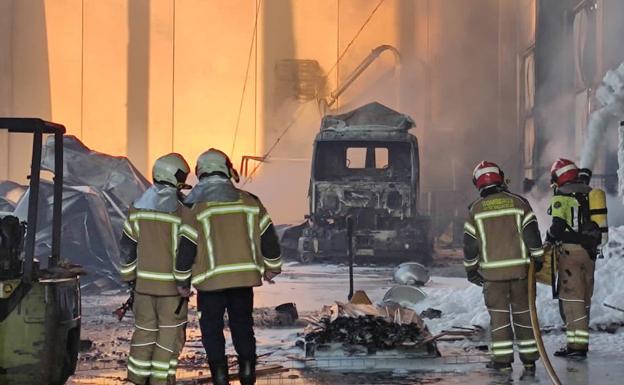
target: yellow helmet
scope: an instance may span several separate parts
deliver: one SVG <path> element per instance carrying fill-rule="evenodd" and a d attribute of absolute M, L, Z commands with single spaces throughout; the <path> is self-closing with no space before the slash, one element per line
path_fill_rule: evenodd
<path fill-rule="evenodd" d="M 188 188 L 185 182 L 190 171 L 190 168 L 183 156 L 177 153 L 171 153 L 160 157 L 155 161 L 152 172 L 154 182 L 164 183 L 169 184 L 178 188 Z"/>
<path fill-rule="evenodd" d="M 209 174 L 219 172 L 233 179 L 238 183 L 240 180 L 239 174 L 234 168 L 231 161 L 227 155 L 221 151 L 213 148 L 212 148 L 202 153 L 198 158 L 196 168 L 196 175 L 200 177 L 205 174 Z"/>

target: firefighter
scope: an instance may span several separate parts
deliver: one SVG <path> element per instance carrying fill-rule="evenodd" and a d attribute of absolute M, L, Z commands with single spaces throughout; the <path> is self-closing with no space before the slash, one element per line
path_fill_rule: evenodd
<path fill-rule="evenodd" d="M 198 307 L 202 337 L 214 385 L 229 385 L 227 358 L 225 354 L 224 325 L 224 313 L 227 309 L 234 347 L 238 355 L 240 385 L 251 385 L 255 383 L 256 347 L 253 326 L 253 287 L 262 285 L 262 277 L 271 284 L 273 278 L 281 272 L 280 247 L 275 229 L 265 208 L 257 197 L 235 187 L 231 180 L 238 182 L 238 175 L 227 156 L 219 150 L 211 149 L 198 156 L 196 171 L 199 181 L 188 196 L 186 203 L 192 205 L 190 215 L 184 221 L 178 254 L 175 273 L 180 295 L 189 296 L 191 283 L 198 292 Z"/>
<path fill-rule="evenodd" d="M 595 260 L 602 236 L 599 228 L 591 219 L 589 197 L 592 190 L 588 185 L 591 171 L 583 169 L 579 170 L 571 160 L 559 159 L 551 166 L 551 181 L 555 190 L 548 213 L 552 216 L 552 224 L 547 233 L 546 241 L 557 245 L 558 249 L 558 292 L 561 315 L 566 327 L 567 345 L 555 353 L 556 356 L 571 357 L 586 357 L 589 343 L 589 312 L 593 291 Z"/>
<path fill-rule="evenodd" d="M 125 221 L 120 246 L 122 260 L 121 275 L 123 281 L 130 283 L 134 294 L 133 312 L 135 319 L 135 328 L 133 333 L 128 361 L 128 379 L 135 384 L 175 384 L 175 378 L 178 355 L 184 345 L 187 316 L 187 304 L 178 293 L 174 277 L 174 259 L 180 233 L 183 213 L 189 210 L 180 203 L 181 189 L 191 187 L 184 184 L 190 171 L 188 164 L 180 154 L 172 153 L 157 159 L 153 167 L 153 185 L 139 199 L 134 202 Z M 175 313 L 182 300 L 182 306 L 177 314 Z"/>
<path fill-rule="evenodd" d="M 522 197 L 508 191 L 503 172 L 495 163 L 484 161 L 476 166 L 473 173 L 473 183 L 479 191 L 481 197 L 470 205 L 468 218 L 464 227 L 464 263 L 469 281 L 483 287 L 484 299 L 491 318 L 491 339 L 490 352 L 492 357 L 488 368 L 506 371 L 511 369 L 511 364 L 514 359 L 514 333 L 516 346 L 527 375 L 535 373 L 535 362 L 539 357 L 536 341 L 531 327 L 528 292 L 528 266 L 532 257 L 538 271 L 542 268 L 543 250 L 537 221 L 529 203 Z"/>

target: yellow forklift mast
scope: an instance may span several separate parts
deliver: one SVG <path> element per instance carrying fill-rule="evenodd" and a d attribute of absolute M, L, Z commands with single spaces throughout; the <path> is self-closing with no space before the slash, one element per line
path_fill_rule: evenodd
<path fill-rule="evenodd" d="M 25 223 L 10 214 L 0 219 L 0 385 L 32 384 L 63 385 L 75 371 L 80 341 L 81 314 L 79 276 L 74 272 L 59 265 L 61 250 L 61 223 L 63 180 L 63 144 L 64 126 L 34 118 L 0 118 L 0 130 L 6 130 L 10 133 L 32 134 L 33 138 L 32 157 L 28 195 L 28 215 Z M 44 135 L 54 135 L 55 153 L 52 238 L 51 253 L 47 259 L 47 265 L 44 269 L 35 258 L 37 226 L 41 206 L 49 203 L 39 200 L 39 188 L 41 168 L 42 144 Z"/>

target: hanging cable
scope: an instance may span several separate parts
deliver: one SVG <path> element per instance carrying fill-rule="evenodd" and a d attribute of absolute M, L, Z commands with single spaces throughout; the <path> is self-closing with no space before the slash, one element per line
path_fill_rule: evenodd
<path fill-rule="evenodd" d="M 248 82 L 248 78 L 252 56 L 253 56 L 253 52 L 254 44 L 257 39 L 257 29 L 259 16 L 259 12 L 262 1 L 263 0 L 259 0 L 256 6 L 256 11 L 253 31 L 249 48 L 248 58 L 247 63 L 242 91 L 240 100 L 233 141 L 230 153 L 230 157 L 233 157 L 237 139 L 240 123 L 246 90 Z"/>
<path fill-rule="evenodd" d="M 309 102 L 299 106 L 299 107 L 295 113 L 295 115 L 291 121 L 284 129 L 280 134 L 272 145 L 267 151 L 263 157 L 263 161 L 266 161 L 270 156 L 272 152 L 277 146 L 280 142 L 282 138 L 286 135 L 289 130 L 297 121 L 302 114 L 304 107 L 310 104 Z M 255 166 L 246 179 L 241 186 L 243 187 L 250 181 L 262 164 L 262 161 Z"/>
<path fill-rule="evenodd" d="M 380 0 L 351 40 L 340 55 L 334 64 L 326 74 L 326 78 L 335 69 L 336 69 L 342 59 L 366 27 L 385 0 Z M 263 157 L 264 161 L 268 159 L 281 140 L 300 117 L 305 105 L 310 103 L 306 103 L 298 108 L 293 119 L 285 128 L 277 138 L 270 148 L 268 149 Z M 262 162 L 257 164 L 243 183 L 242 188 L 250 181 L 262 164 Z M 257 25 L 257 16 L 256 18 L 256 27 Z M 242 104 L 242 97 L 241 99 L 241 106 Z M 237 128 L 238 130 L 238 123 Z"/>
<path fill-rule="evenodd" d="M 368 17 L 340 55 L 337 60 L 331 68 L 327 71 L 326 76 L 327 77 L 335 70 L 340 62 L 354 43 L 366 27 L 385 0 L 380 0 L 379 2 L 372 11 Z"/>

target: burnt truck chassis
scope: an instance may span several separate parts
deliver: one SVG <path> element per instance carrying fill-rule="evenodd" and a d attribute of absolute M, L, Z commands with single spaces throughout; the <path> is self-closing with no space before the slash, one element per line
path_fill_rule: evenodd
<path fill-rule="evenodd" d="M 433 247 L 430 219 L 418 213 L 417 208 L 419 188 L 419 160 L 417 139 L 407 131 L 414 125 L 412 119 L 377 103 L 372 103 L 344 115 L 324 117 L 322 128 L 315 141 L 309 194 L 310 212 L 304 223 L 286 229 L 281 239 L 283 253 L 287 259 L 295 259 L 307 263 L 317 260 L 328 260 L 345 261 L 348 254 L 347 217 L 353 220 L 352 249 L 357 263 L 376 263 L 413 261 L 428 265 L 432 263 Z M 361 149 L 365 159 L 362 167 L 349 168 L 349 163 L 353 161 L 346 152 L 351 149 Z M 375 153 L 382 148 L 386 154 L 383 160 Z"/>
<path fill-rule="evenodd" d="M 357 261 L 367 263 L 416 261 L 427 265 L 431 264 L 432 251 L 428 233 L 422 230 L 429 227 L 429 219 L 425 217 L 418 217 L 412 220 L 386 221 L 386 229 L 362 229 L 358 224 L 358 216 L 354 215 L 355 229 L 353 235 L 353 243 L 354 254 Z M 346 225 L 346 218 L 334 222 L 321 218 L 309 217 L 307 223 L 301 226 L 301 234 L 298 238 L 296 245 L 292 244 L 285 248 L 288 260 L 298 258 L 301 262 L 309 263 L 319 259 L 342 260 L 347 259 L 348 239 Z"/>

